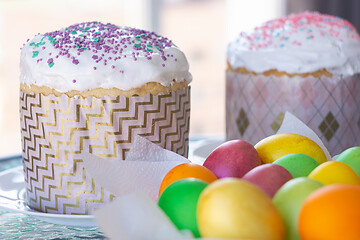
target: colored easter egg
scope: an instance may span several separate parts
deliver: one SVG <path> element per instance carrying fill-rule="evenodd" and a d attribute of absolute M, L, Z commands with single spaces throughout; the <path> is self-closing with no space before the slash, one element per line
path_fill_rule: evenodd
<path fill-rule="evenodd" d="M 345 163 L 351 167 L 357 174 L 360 178 L 360 146 L 355 146 L 357 147 L 353 147 L 346 150 L 337 156 L 336 161 L 340 161 Z"/>
<path fill-rule="evenodd" d="M 203 190 L 208 184 L 203 181 L 197 179 L 191 178 L 185 178 L 187 179 L 182 179 L 171 184 L 164 190 L 159 199 L 158 204 L 159 206 L 165 213 L 179 230 L 184 230 L 182 229 L 190 230 L 195 237 L 200 237 L 196 219 L 196 211 L 198 199 L 200 194 Z"/>
<path fill-rule="evenodd" d="M 213 172 L 218 178 L 231 177 L 236 177 L 240 178 L 246 173 L 253 168 L 261 164 L 261 160 L 259 157 L 257 152 L 253 146 L 249 143 L 245 141 L 239 140 L 233 140 L 225 143 L 216 148 L 212 153 L 208 156 L 203 165 Z"/>
<path fill-rule="evenodd" d="M 301 240 L 298 232 L 298 217 L 301 205 L 304 201 L 312 192 L 321 187 L 325 185 L 315 180 L 304 177 L 300 177 L 291 180 L 284 184 L 278 191 L 275 195 L 273 199 L 273 203 L 275 204 L 281 215 L 285 225 L 286 239 L 297 240 Z"/>
<path fill-rule="evenodd" d="M 242 179 L 250 182 L 256 185 L 272 198 L 281 186 L 293 178 L 290 172 L 283 167 L 279 165 L 273 164 L 264 164 L 254 168 L 244 175 Z"/>
<path fill-rule="evenodd" d="M 349 184 L 360 185 L 360 179 L 356 173 L 351 167 L 344 163 L 339 161 L 329 161 L 327 162 L 322 164 L 315 168 L 308 176 L 308 177 L 316 180 L 324 184 L 324 185 L 335 184 Z"/>
<path fill-rule="evenodd" d="M 352 240 L 358 240 L 360 237 L 360 229 L 359 225 L 360 219 L 360 206 L 359 202 L 360 196 L 360 186 L 344 184 L 336 184 L 325 186 L 314 191 L 306 198 L 299 212 L 298 225 L 299 233 L 302 240 L 312 240 L 316 239 L 323 240 L 337 240 L 341 239 Z"/>
<path fill-rule="evenodd" d="M 258 142 L 255 147 L 263 163 L 272 163 L 279 158 L 285 155 L 293 153 L 302 153 L 308 155 L 314 159 L 320 164 L 327 161 L 326 155 L 322 149 L 312 140 L 302 135 L 290 133 L 283 133 L 270 136 Z"/>
<path fill-rule="evenodd" d="M 205 167 L 198 164 L 190 163 L 185 163 L 177 166 L 170 170 L 164 177 L 160 186 L 159 193 L 159 197 L 164 190 L 164 189 L 172 183 L 181 179 L 188 178 L 195 178 L 201 180 L 205 182 L 210 183 L 216 180 L 217 180 L 217 178 L 210 170 Z"/>
<path fill-rule="evenodd" d="M 274 161 L 273 163 L 284 167 L 285 168 L 292 174 L 293 178 L 301 177 L 305 177 L 309 175 L 318 165 L 320 164 L 311 157 L 305 154 L 299 153 L 291 153 L 293 154 L 288 154 L 281 157 Z"/>
<path fill-rule="evenodd" d="M 284 239 L 284 226 L 280 214 L 268 196 L 256 186 L 244 180 L 236 178 L 223 178 L 208 185 L 200 195 L 198 202 L 197 217 L 199 229 L 202 237 L 207 238 L 232 238 L 230 239 L 277 240 Z"/>

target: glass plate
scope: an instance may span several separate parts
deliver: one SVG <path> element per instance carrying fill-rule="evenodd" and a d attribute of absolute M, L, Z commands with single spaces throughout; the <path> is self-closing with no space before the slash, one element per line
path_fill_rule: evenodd
<path fill-rule="evenodd" d="M 94 220 L 94 216 L 90 215 L 77 215 L 55 214 L 39 212 L 32 209 L 28 207 L 25 201 L 25 194 L 26 194 L 23 174 L 23 170 L 22 165 L 2 172 L 0 172 L 0 208 L 33 216 L 34 217 L 40 220 L 56 224 L 66 225 L 66 226 L 89 227 L 93 227 L 97 225 Z"/>

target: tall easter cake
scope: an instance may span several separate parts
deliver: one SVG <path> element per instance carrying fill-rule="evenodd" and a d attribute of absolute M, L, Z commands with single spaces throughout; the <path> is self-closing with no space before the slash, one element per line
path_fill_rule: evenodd
<path fill-rule="evenodd" d="M 360 144 L 360 38 L 355 28 L 344 19 L 314 12 L 304 12 L 266 22 L 249 33 L 242 32 L 234 42 L 228 44 L 227 52 L 228 68 L 226 72 L 226 134 L 228 140 L 239 138 L 249 141 L 254 144 L 265 137 L 274 134 L 281 124 L 285 111 L 290 111 L 302 120 L 320 136 L 332 155 L 340 153 L 343 149 Z"/>
<path fill-rule="evenodd" d="M 188 140 L 190 105 L 190 83 L 192 79 L 185 54 L 168 39 L 148 31 L 97 22 L 87 22 L 70 26 L 61 30 L 37 35 L 26 43 L 21 50 L 20 103 L 23 159 L 28 205 L 35 210 L 50 213 L 77 214 L 91 214 L 94 209 L 111 200 L 114 196 L 102 188 L 86 173 L 82 165 L 81 152 L 88 152 L 104 158 L 124 160 L 137 134 L 161 146 L 184 156 L 188 155 Z"/>

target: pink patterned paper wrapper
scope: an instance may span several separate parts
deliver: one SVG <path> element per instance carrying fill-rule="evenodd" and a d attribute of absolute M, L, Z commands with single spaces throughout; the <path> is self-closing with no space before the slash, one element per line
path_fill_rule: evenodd
<path fill-rule="evenodd" d="M 317 77 L 310 75 L 306 77 L 296 76 L 292 77 L 285 75 L 280 77 L 273 75 L 266 76 L 261 74 L 260 75 L 239 73 L 231 70 L 226 70 L 226 136 L 227 140 L 234 139 L 242 139 L 254 144 L 266 137 L 275 134 L 280 126 L 286 111 L 293 113 L 308 126 L 315 131 L 324 143 L 332 156 L 340 153 L 346 149 L 353 146 L 360 145 L 360 74 L 348 77 L 335 76 L 329 77 L 324 75 Z"/>
<path fill-rule="evenodd" d="M 124 160 L 137 134 L 166 149 L 171 150 L 185 157 L 188 155 L 188 141 L 190 110 L 190 87 L 168 93 L 164 94 L 128 97 L 120 96 L 114 98 L 105 96 L 101 98 L 91 97 L 69 97 L 64 94 L 60 96 L 37 94 L 21 91 L 20 102 L 21 128 L 24 172 L 27 196 L 27 204 L 34 210 L 49 213 L 74 214 L 91 214 L 93 210 L 112 200 L 114 195 L 101 187 L 84 170 L 81 153 L 86 152 L 94 154 L 105 159 L 113 159 Z"/>

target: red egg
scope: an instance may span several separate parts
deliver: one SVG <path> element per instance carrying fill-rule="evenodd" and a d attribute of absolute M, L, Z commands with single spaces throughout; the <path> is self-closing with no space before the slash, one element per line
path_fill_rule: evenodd
<path fill-rule="evenodd" d="M 241 140 L 233 140 L 224 143 L 218 147 L 208 156 L 203 165 L 215 174 L 218 178 L 231 177 L 235 177 L 240 178 L 245 175 L 248 171 L 261 164 L 261 160 L 257 152 L 253 146 L 249 143 L 245 141 Z"/>

